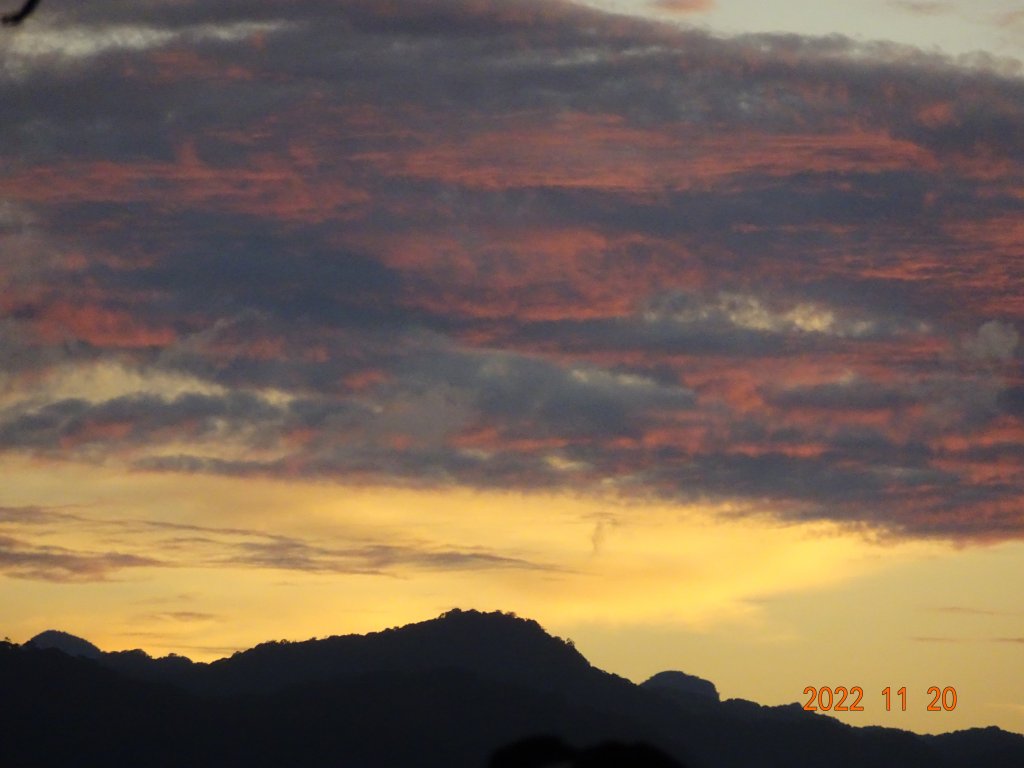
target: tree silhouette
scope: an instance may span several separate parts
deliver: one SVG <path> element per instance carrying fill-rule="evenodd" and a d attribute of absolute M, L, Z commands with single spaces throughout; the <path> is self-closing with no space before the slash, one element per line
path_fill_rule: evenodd
<path fill-rule="evenodd" d="M 26 17 L 30 15 L 38 4 L 40 0 L 26 0 L 21 9 L 14 13 L 4 15 L 0 20 L 4 25 L 13 26 L 21 24 Z"/>

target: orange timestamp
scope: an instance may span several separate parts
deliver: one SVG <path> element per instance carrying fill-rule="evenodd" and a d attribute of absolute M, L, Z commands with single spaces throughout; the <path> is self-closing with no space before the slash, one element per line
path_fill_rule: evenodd
<path fill-rule="evenodd" d="M 863 705 L 864 691 L 862 687 L 828 686 L 817 687 L 808 685 L 803 692 L 809 697 L 802 709 L 809 711 L 859 712 L 866 711 Z M 944 687 L 932 686 L 927 689 L 927 695 L 932 697 L 925 710 L 935 712 L 956 710 L 958 700 L 956 688 L 949 686 Z M 893 692 L 891 686 L 887 686 L 881 693 L 884 699 L 886 712 L 892 710 L 894 698 L 898 698 L 901 711 L 907 711 L 907 688 L 903 686 Z"/>

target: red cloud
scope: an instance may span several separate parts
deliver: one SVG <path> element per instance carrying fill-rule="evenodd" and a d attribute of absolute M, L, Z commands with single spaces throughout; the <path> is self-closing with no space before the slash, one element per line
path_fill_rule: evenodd
<path fill-rule="evenodd" d="M 554 125 L 525 124 L 496 131 L 487 129 L 453 139 L 436 138 L 423 148 L 364 155 L 359 159 L 374 165 L 384 174 L 430 179 L 490 190 L 541 187 L 603 190 L 637 194 L 705 188 L 758 175 L 776 177 L 810 173 L 874 173 L 907 169 L 937 169 L 937 162 L 930 151 L 882 131 L 865 131 L 855 127 L 818 133 L 765 134 L 752 132 L 722 136 L 693 131 L 682 125 L 649 130 L 630 126 L 617 117 L 574 114 L 561 116 Z"/>
<path fill-rule="evenodd" d="M 711 10 L 715 5 L 714 0 L 653 0 L 652 7 L 661 10 L 677 13 L 686 13 L 701 12 Z"/>
<path fill-rule="evenodd" d="M 117 348 L 161 347 L 173 343 L 178 336 L 172 328 L 151 326 L 145 318 L 134 316 L 125 311 L 109 309 L 95 304 L 82 304 L 60 300 L 43 307 L 34 323 L 42 338 L 51 343 L 59 343 L 69 339 L 78 339 L 98 347 Z"/>

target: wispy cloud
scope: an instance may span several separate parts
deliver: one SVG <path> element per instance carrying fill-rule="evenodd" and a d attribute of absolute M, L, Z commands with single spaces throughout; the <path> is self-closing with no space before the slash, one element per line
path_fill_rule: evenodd
<path fill-rule="evenodd" d="M 504 569 L 556 571 L 557 567 L 479 548 L 454 548 L 440 543 L 418 540 L 384 542 L 341 534 L 314 540 L 255 529 L 198 525 L 162 520 L 106 518 L 91 514 L 28 507 L 24 508 L 0 508 L 0 572 L 12 577 L 50 581 L 104 581 L 129 568 L 217 568 L 232 567 L 315 573 L 395 575 L 408 570 L 441 571 L 474 571 Z M 211 614 L 189 610 L 172 610 L 146 614 L 149 620 L 191 622 L 217 619 Z M 55 542 L 89 540 L 90 548 L 64 546 Z M 116 542 L 122 551 L 102 551 Z"/>
<path fill-rule="evenodd" d="M 189 623 L 215 621 L 223 618 L 219 615 L 206 612 L 194 611 L 173 611 L 148 614 L 143 618 L 161 621 L 167 621 L 179 623 Z"/>
<path fill-rule="evenodd" d="M 104 581 L 114 577 L 124 569 L 162 566 L 167 564 L 151 557 L 119 552 L 102 552 L 71 549 L 59 546 L 40 545 L 0 534 L 0 571 L 8 577 L 56 582 L 75 582 Z"/>
<path fill-rule="evenodd" d="M 935 15 L 947 13 L 953 10 L 953 6 L 947 2 L 937 2 L 926 0 L 889 0 L 889 5 L 895 8 L 915 14 L 920 15 Z"/>
<path fill-rule="evenodd" d="M 1021 612 L 1012 612 L 986 609 L 968 606 L 950 605 L 952 606 L 944 606 L 934 609 L 940 612 L 968 616 L 991 617 L 1014 616 L 1021 615 Z"/>

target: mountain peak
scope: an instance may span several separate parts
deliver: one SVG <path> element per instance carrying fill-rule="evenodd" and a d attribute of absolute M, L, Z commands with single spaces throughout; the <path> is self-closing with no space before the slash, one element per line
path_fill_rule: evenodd
<path fill-rule="evenodd" d="M 209 664 L 209 674 L 199 673 L 205 683 L 196 678 L 201 690 L 247 692 L 285 687 L 317 680 L 375 674 L 422 674 L 430 670 L 457 670 L 491 680 L 529 684 L 544 689 L 585 679 L 593 668 L 569 641 L 549 635 L 538 623 L 509 613 L 454 609 L 435 618 L 364 635 L 342 635 L 296 642 L 268 642 Z"/>
<path fill-rule="evenodd" d="M 715 685 L 711 681 L 679 671 L 664 671 L 656 674 L 641 684 L 643 688 L 654 691 L 663 692 L 674 697 L 696 697 L 718 701 L 720 697 Z"/>
<path fill-rule="evenodd" d="M 102 655 L 102 651 L 97 647 L 88 641 L 69 633 L 57 630 L 47 630 L 36 635 L 25 643 L 24 646 L 42 650 L 49 649 L 56 649 L 70 656 L 75 656 L 98 660 Z"/>
<path fill-rule="evenodd" d="M 516 631 L 530 633 L 535 635 L 566 642 L 549 634 L 537 621 L 519 617 L 515 613 L 498 611 L 487 612 L 474 609 L 453 608 L 443 613 L 436 618 L 423 623 L 428 624 L 434 623 L 454 629 L 473 632 L 489 629 L 505 631 Z"/>

